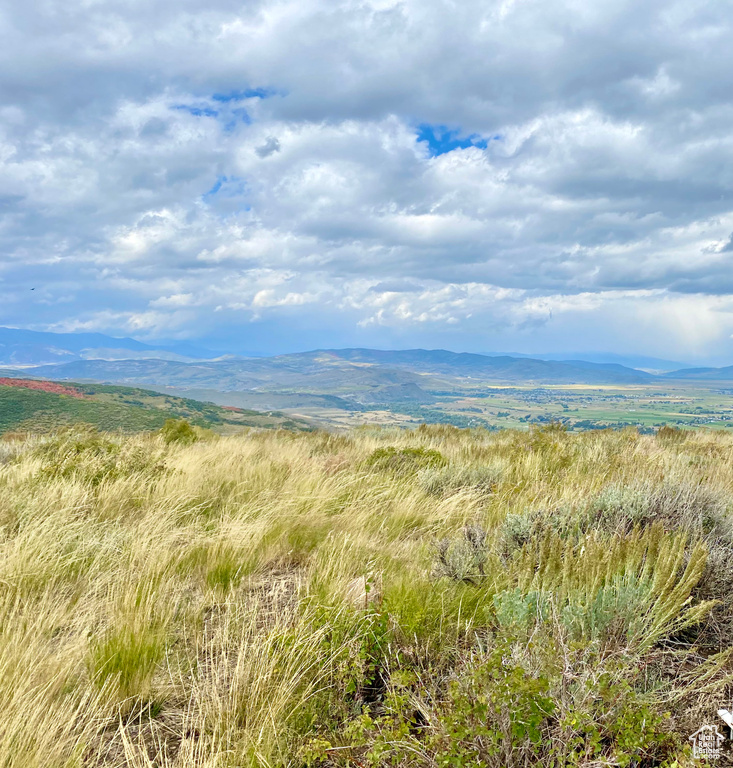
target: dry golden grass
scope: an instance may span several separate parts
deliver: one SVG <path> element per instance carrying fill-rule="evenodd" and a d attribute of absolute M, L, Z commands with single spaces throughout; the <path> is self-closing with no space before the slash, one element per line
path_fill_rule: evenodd
<path fill-rule="evenodd" d="M 733 560 L 733 438 L 719 432 L 640 437 L 634 430 L 571 435 L 556 431 L 474 433 L 434 426 L 409 432 L 360 428 L 346 435 L 267 432 L 167 446 L 159 436 L 119 437 L 82 432 L 0 442 L 0 765 L 26 768 L 355 765 L 490 766 L 692 765 L 686 736 L 730 703 Z"/>

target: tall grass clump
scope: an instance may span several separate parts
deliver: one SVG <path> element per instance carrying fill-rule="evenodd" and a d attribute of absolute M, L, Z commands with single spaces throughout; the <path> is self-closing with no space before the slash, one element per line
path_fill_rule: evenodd
<path fill-rule="evenodd" d="M 399 448 L 392 446 L 377 448 L 369 454 L 365 462 L 368 467 L 383 471 L 389 471 L 399 474 L 405 474 L 415 472 L 421 469 L 429 468 L 442 467 L 447 463 L 445 457 L 437 450 L 420 446 L 416 447 L 405 447 Z"/>
<path fill-rule="evenodd" d="M 21 768 L 156 768 L 256 766 L 523 768 L 530 766 L 692 766 L 688 736 L 729 706 L 733 691 L 733 436 L 718 432 L 640 434 L 631 430 L 570 434 L 556 424 L 526 433 L 423 426 L 413 431 L 367 428 L 341 434 L 260 431 L 211 441 L 178 420 L 155 435 L 124 436 L 77 427 L 41 437 L 15 436 L 0 445 L 0 765 Z"/>
<path fill-rule="evenodd" d="M 428 494 L 436 496 L 443 496 L 463 491 L 467 491 L 482 494 L 490 494 L 497 486 L 501 478 L 501 470 L 494 466 L 444 466 L 437 468 L 426 468 L 419 473 L 419 482 L 422 489 Z"/>

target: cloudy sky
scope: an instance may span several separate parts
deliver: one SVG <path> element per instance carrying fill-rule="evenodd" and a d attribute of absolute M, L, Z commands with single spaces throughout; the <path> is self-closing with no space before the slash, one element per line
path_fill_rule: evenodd
<path fill-rule="evenodd" d="M 59 331 L 91 330 L 146 339 L 197 339 L 219 349 L 276 352 L 325 346 L 438 347 L 474 351 L 540 351 L 601 350 L 733 363 L 733 3 L 726 1 L 364 0 L 4 0 L 0 19 L 0 325 Z"/>

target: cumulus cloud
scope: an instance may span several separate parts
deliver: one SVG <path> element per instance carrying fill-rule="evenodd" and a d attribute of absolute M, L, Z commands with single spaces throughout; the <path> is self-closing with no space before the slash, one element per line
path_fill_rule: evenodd
<path fill-rule="evenodd" d="M 561 350 L 591 347 L 704 357 L 732 352 L 733 176 L 731 18 L 724 3 L 610 0 L 600 4 L 425 0 L 235 0 L 66 3 L 48 0 L 42 14 L 19 0 L 7 0 L 0 25 L 0 324 L 215 339 L 228 348 L 284 348 L 347 343 L 445 345 L 463 349 Z"/>

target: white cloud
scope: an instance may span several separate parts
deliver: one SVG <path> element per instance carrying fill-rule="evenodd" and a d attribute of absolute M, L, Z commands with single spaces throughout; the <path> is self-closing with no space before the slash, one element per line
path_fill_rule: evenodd
<path fill-rule="evenodd" d="M 723 4 L 654 0 L 641 6 L 614 0 L 602 4 L 420 0 L 247 0 L 121 2 L 105 0 L 77 5 L 50 0 L 42 14 L 19 0 L 9 0 L 0 24 L 0 291 L 0 323 L 156 334 L 227 336 L 228 328 L 248 327 L 267 341 L 291 342 L 299 332 L 322 340 L 360 338 L 426 342 L 443 332 L 455 347 L 482 349 L 509 345 L 657 347 L 678 344 L 694 353 L 714 352 L 733 332 L 727 298 L 732 295 L 733 184 L 730 19 Z M 417 135 L 423 123 L 449 130 L 457 148 L 438 155 Z M 32 283 L 39 286 L 32 301 L 16 300 Z"/>

